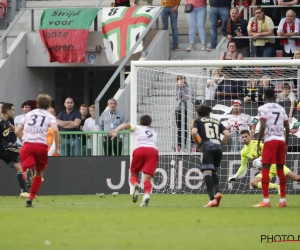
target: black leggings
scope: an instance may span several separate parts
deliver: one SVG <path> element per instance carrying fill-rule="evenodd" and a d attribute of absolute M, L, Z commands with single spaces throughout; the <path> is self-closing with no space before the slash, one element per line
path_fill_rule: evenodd
<path fill-rule="evenodd" d="M 185 113 L 183 117 L 181 111 L 175 111 L 175 118 L 177 129 L 177 144 L 179 147 L 180 145 L 182 149 L 185 144 L 186 146 L 187 134 L 187 109 L 185 109 Z M 181 140 L 182 138 L 181 133 L 182 129 L 185 129 L 184 130 L 184 132 L 183 145 Z M 182 123 L 181 125 L 182 119 L 184 119 L 184 127 L 182 128 Z"/>

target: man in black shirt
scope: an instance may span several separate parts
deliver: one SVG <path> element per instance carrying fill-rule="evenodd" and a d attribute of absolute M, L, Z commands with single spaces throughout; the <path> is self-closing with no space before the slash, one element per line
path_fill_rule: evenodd
<path fill-rule="evenodd" d="M 57 120 L 58 124 L 60 128 L 60 131 L 72 132 L 73 131 L 80 131 L 80 125 L 82 118 L 81 119 L 81 114 L 78 110 L 74 110 L 74 103 L 73 98 L 69 97 L 65 99 L 64 107 L 65 105 L 66 109 L 66 110 L 59 113 Z M 81 154 L 81 139 L 80 135 L 76 134 L 69 134 L 67 135 L 62 135 L 61 144 L 61 156 L 80 156 Z"/>
<path fill-rule="evenodd" d="M 210 118 L 210 114 L 212 110 L 207 104 L 202 104 L 197 107 L 197 112 L 198 118 L 194 122 L 194 126 L 192 130 L 192 136 L 195 143 L 196 143 L 197 149 L 203 151 L 203 158 L 201 168 L 206 185 L 208 194 L 211 200 L 203 207 L 218 207 L 222 196 L 219 189 L 219 178 L 216 173 L 220 165 L 222 158 L 222 145 L 225 145 L 230 136 L 229 133 L 220 121 L 214 118 Z M 221 142 L 220 138 L 220 134 L 224 135 L 222 142 Z M 198 135 L 201 137 L 199 142 Z M 215 189 L 215 193 L 214 195 L 213 189 Z"/>
<path fill-rule="evenodd" d="M 13 146 L 9 143 L 8 138 L 10 131 L 14 131 L 15 130 L 14 126 L 8 121 L 13 117 L 14 113 L 14 105 L 10 103 L 4 103 L 2 106 L 2 110 L 0 118 L 0 159 L 4 161 L 9 167 L 13 167 L 16 169 L 17 173 L 17 178 L 20 186 L 21 192 L 20 196 L 23 198 L 27 198 L 30 196 L 27 192 L 25 182 L 23 178 L 23 172 L 19 161 L 19 148 Z"/>

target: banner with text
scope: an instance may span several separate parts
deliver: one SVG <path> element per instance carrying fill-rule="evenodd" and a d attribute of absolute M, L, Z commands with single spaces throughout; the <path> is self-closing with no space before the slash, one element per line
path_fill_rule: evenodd
<path fill-rule="evenodd" d="M 102 30 L 104 42 L 105 49 L 109 63 L 113 64 L 119 60 L 127 55 L 143 32 L 161 7 L 145 6 L 138 7 L 130 7 L 102 8 Z M 134 53 L 140 52 L 143 48 L 141 43 L 137 48 Z"/>
<path fill-rule="evenodd" d="M 73 62 L 85 62 L 85 58 L 86 44 L 87 42 L 89 29 L 93 21 L 97 15 L 100 9 L 96 8 L 64 8 L 62 9 L 48 9 L 44 11 L 41 17 L 39 33 L 44 44 L 48 52 L 50 62 L 70 63 Z"/>
<path fill-rule="evenodd" d="M 130 160 L 130 156 L 96 156 L 94 157 L 49 157 L 49 165 L 46 170 L 44 176 L 45 179 L 40 190 L 39 195 L 70 195 L 93 194 L 100 193 L 111 194 L 117 192 L 120 194 L 129 194 Z M 200 164 L 199 155 L 160 155 L 160 164 L 156 171 L 153 181 L 153 193 L 164 194 L 206 194 L 206 188 L 202 173 L 199 168 Z M 248 169 L 232 184 L 227 182 L 229 176 L 235 175 L 242 162 L 233 155 L 224 155 L 222 160 L 221 167 L 218 173 L 220 177 L 220 188 L 222 193 L 231 194 L 261 194 L 261 189 L 252 188 L 250 183 L 253 178 L 258 174 L 258 170 L 252 167 L 252 162 L 248 163 Z M 0 190 L 0 195 L 19 195 L 19 186 L 15 177 L 15 173 L 8 168 L 4 162 L 0 160 L 0 167 L 1 171 L 0 180 L 1 185 Z M 300 156 L 296 154 L 288 154 L 286 158 L 286 166 L 299 176 Z M 300 194 L 300 183 L 287 178 L 287 194 Z M 276 177 L 270 181 L 279 183 Z M 270 193 L 277 193 L 277 190 L 272 189 Z M 143 182 L 141 182 L 141 192 L 143 189 Z M 80 185 L 74 185 L 74 183 L 80 183 Z"/>

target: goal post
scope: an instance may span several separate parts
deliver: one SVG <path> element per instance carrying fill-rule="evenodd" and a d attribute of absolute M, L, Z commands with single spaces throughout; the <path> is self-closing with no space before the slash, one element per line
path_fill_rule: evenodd
<path fill-rule="evenodd" d="M 153 121 L 152 125 L 158 134 L 159 164 L 153 180 L 153 193 L 165 193 L 196 194 L 205 192 L 205 187 L 199 167 L 201 163 L 201 153 L 197 152 L 191 138 L 191 125 L 196 116 L 196 106 L 202 103 L 208 103 L 213 109 L 211 116 L 217 118 L 225 125 L 232 114 L 232 100 L 237 98 L 241 100 L 243 104 L 242 113 L 250 114 L 252 121 L 257 122 L 256 134 L 258 134 L 259 124 L 257 111 L 259 103 L 255 102 L 244 102 L 244 93 L 249 84 L 249 80 L 254 78 L 258 83 L 258 88 L 263 85 L 263 79 L 267 76 L 276 93 L 280 93 L 283 83 L 289 83 L 293 92 L 299 97 L 299 76 L 300 60 L 210 60 L 188 61 L 131 61 L 130 104 L 130 122 L 134 124 L 139 122 L 139 117 L 144 114 L 150 115 Z M 258 171 L 252 167 L 252 161 L 248 160 L 248 169 L 232 184 L 227 182 L 228 177 L 234 175 L 240 166 L 241 162 L 240 152 L 233 147 L 234 141 L 230 145 L 224 147 L 222 164 L 219 171 L 220 179 L 220 187 L 223 193 L 261 193 L 261 190 L 252 188 L 249 182 L 257 175 Z M 235 83 L 240 91 L 225 100 L 206 100 L 207 82 L 212 79 L 212 72 L 219 72 L 217 84 L 226 79 Z M 300 145 L 300 137 L 297 108 L 297 101 L 290 127 L 294 132 L 290 135 L 293 145 Z M 298 153 L 292 152 L 287 155 L 287 166 L 298 175 Z M 176 98 L 176 87 L 179 83 L 177 79 L 183 76 L 187 83 L 187 92 L 181 93 L 180 97 Z M 288 180 L 287 193 L 300 193 L 300 185 Z M 131 158 L 134 148 L 134 141 L 131 137 L 130 144 Z M 290 108 L 281 103 L 287 111 Z M 295 151 L 298 147 L 294 146 L 291 151 Z M 279 181 L 275 178 L 272 182 Z"/>

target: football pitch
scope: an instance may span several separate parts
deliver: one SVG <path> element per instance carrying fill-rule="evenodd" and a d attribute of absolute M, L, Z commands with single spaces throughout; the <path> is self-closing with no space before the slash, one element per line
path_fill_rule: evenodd
<path fill-rule="evenodd" d="M 101 196 L 93 195 L 69 196 L 39 196 L 34 202 L 34 208 L 25 208 L 25 201 L 18 197 L 0 197 L 0 239 L 0 249 L 53 249 L 57 250 L 62 249 L 84 250 L 89 249 L 152 249 L 156 250 L 165 249 L 179 250 L 184 249 L 271 249 L 300 249 L 300 240 L 298 243 L 298 234 L 300 239 L 300 197 L 296 195 L 287 195 L 287 208 L 277 208 L 278 195 L 271 195 L 271 208 L 252 208 L 252 205 L 262 201 L 262 195 L 224 195 L 219 208 L 202 208 L 208 201 L 208 195 L 179 195 L 152 195 L 149 207 L 138 207 L 142 197 L 140 194 L 138 203 L 133 204 L 129 195 L 118 195 L 114 196 L 110 195 Z M 271 237 L 277 240 L 295 240 L 292 242 L 271 242 Z"/>

